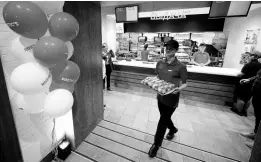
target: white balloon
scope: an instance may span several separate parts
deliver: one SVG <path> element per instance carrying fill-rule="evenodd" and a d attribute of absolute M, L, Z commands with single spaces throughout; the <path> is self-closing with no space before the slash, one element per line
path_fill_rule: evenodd
<path fill-rule="evenodd" d="M 44 109 L 44 111 L 48 116 L 56 118 L 64 115 L 71 109 L 73 105 L 74 99 L 72 95 L 68 90 L 62 89 L 56 89 L 48 94 L 45 100 Z"/>
<path fill-rule="evenodd" d="M 12 87 L 18 92 L 26 95 L 35 94 L 48 91 L 52 81 L 52 76 L 48 68 L 42 67 L 39 63 L 35 62 L 29 62 L 31 63 L 26 63 L 21 65 L 14 69 L 14 70 L 11 75 L 10 79 Z"/>
<path fill-rule="evenodd" d="M 41 93 L 33 95 L 23 95 L 19 93 L 17 93 L 17 94 L 12 101 L 13 101 L 13 103 L 12 105 L 14 109 L 16 109 L 15 111 L 17 111 L 18 108 L 19 111 L 23 111 L 27 113 L 33 114 L 38 113 L 43 111 L 43 107 L 45 99 L 48 93 L 46 91 L 45 93 Z"/>
<path fill-rule="evenodd" d="M 72 43 L 69 41 L 70 42 L 66 42 L 66 43 L 68 50 L 68 55 L 67 60 L 69 60 L 72 56 L 74 52 L 74 48 Z"/>
<path fill-rule="evenodd" d="M 17 131 L 19 139 L 24 142 L 27 143 L 32 144 L 32 142 L 36 142 L 39 141 L 39 136 L 37 135 L 37 131 L 34 127 L 30 119 L 30 117 L 28 113 L 16 113 L 20 115 L 15 117 L 16 127 L 21 131 Z M 26 136 L 25 134 L 24 132 L 26 132 Z M 20 96 L 22 96 L 21 93 Z"/>
<path fill-rule="evenodd" d="M 31 95 L 23 95 L 24 102 L 26 103 L 26 106 L 24 110 L 25 111 L 29 113 L 39 113 L 43 111 L 43 110 L 45 99 L 47 95 L 47 93 L 45 92 L 43 93 L 42 93 Z"/>
<path fill-rule="evenodd" d="M 16 93 L 16 94 L 12 100 L 11 104 L 12 102 L 12 108 L 16 111 L 20 110 L 21 111 L 27 108 L 24 107 L 26 107 L 26 103 L 24 101 L 23 95 L 19 93 Z"/>
<path fill-rule="evenodd" d="M 36 61 L 33 54 L 33 48 L 37 41 L 37 39 L 30 39 L 23 37 L 21 37 L 19 36 L 12 41 L 11 48 L 12 51 L 14 56 L 25 62 L 36 62 Z"/>
<path fill-rule="evenodd" d="M 54 14 L 58 12 L 62 12 L 63 11 L 64 1 L 34 1 L 32 2 L 36 4 L 47 14 Z"/>

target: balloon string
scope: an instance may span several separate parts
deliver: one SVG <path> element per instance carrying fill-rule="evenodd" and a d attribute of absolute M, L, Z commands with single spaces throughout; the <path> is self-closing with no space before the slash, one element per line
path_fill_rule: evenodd
<path fill-rule="evenodd" d="M 53 118 L 53 123 L 54 127 L 53 125 L 52 136 L 52 144 L 54 147 L 54 160 L 56 160 L 58 155 L 58 148 L 55 144 L 56 140 L 55 125 L 56 126 L 55 118 Z"/>
<path fill-rule="evenodd" d="M 55 144 L 55 139 L 56 141 L 55 136 L 56 136 L 55 133 L 55 118 L 53 118 L 53 123 L 54 127 L 53 125 L 52 136 L 52 144 Z"/>

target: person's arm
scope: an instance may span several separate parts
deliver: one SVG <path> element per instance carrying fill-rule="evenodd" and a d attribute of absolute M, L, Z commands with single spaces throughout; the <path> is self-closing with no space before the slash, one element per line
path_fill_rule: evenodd
<path fill-rule="evenodd" d="M 261 70 L 259 70 L 256 75 L 257 76 L 250 77 L 252 78 L 245 79 L 241 79 L 240 82 L 241 84 L 248 83 L 252 82 L 253 80 L 258 79 L 261 75 Z"/>
<path fill-rule="evenodd" d="M 247 79 L 242 79 L 240 80 L 240 84 L 249 83 L 257 78 L 257 76 L 252 77 Z"/>
<path fill-rule="evenodd" d="M 110 53 L 112 58 L 116 57 L 115 56 L 114 52 L 111 50 Z"/>
<path fill-rule="evenodd" d="M 182 66 L 180 69 L 181 84 L 177 89 L 178 90 L 176 90 L 172 93 L 176 94 L 180 91 L 186 88 L 187 86 L 187 79 L 188 75 L 186 66 Z"/>

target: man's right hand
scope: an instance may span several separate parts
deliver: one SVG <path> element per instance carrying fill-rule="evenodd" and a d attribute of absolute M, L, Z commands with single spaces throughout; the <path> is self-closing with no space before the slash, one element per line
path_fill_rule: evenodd
<path fill-rule="evenodd" d="M 240 84 L 245 84 L 250 82 L 250 80 L 248 79 L 241 79 L 240 82 Z"/>

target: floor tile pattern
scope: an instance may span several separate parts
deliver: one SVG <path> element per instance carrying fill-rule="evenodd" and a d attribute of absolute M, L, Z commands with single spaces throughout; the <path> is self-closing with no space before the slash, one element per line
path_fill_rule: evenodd
<path fill-rule="evenodd" d="M 238 116 L 230 111 L 229 107 L 193 101 L 186 99 L 186 96 L 181 96 L 179 107 L 176 110 L 172 116 L 172 120 L 179 130 L 172 141 L 164 140 L 162 147 L 159 151 L 157 157 L 153 159 L 149 158 L 147 153 L 153 141 L 154 136 L 159 118 L 156 96 L 150 93 L 133 91 L 118 88 L 109 92 L 105 91 L 104 96 L 104 101 L 106 105 L 104 113 L 104 118 L 93 131 L 71 156 L 75 156 L 81 161 L 85 161 L 78 158 L 81 156 L 87 161 L 114 161 L 118 162 L 123 161 L 157 161 L 194 162 L 198 161 L 215 162 L 228 162 L 237 161 L 248 162 L 250 155 L 250 151 L 245 145 L 246 140 L 238 133 L 252 131 L 254 124 L 254 116 L 244 117 Z M 68 162 L 74 158 L 70 157 Z"/>

